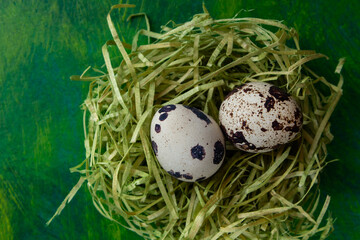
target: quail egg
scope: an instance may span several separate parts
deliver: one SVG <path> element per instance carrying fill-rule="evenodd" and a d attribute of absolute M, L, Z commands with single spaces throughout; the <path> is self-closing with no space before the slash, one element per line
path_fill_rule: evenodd
<path fill-rule="evenodd" d="M 220 125 L 228 139 L 238 148 L 244 151 L 251 152 L 265 152 L 270 151 L 294 139 L 301 129 L 303 117 L 301 109 L 293 97 L 278 87 L 268 83 L 260 82 L 250 82 L 237 87 L 231 92 L 227 96 L 220 106 L 219 115 Z"/>
<path fill-rule="evenodd" d="M 200 181 L 208 178 L 214 174 L 221 166 L 225 155 L 225 139 L 219 126 L 212 117 L 206 114 L 200 110 L 195 108 L 179 104 L 162 106 L 154 115 L 151 124 L 150 136 L 153 150 L 161 166 L 172 176 L 180 180 L 190 182 Z"/>

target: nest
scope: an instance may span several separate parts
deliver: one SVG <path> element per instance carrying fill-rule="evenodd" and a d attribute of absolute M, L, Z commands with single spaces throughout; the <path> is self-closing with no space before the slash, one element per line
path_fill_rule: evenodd
<path fill-rule="evenodd" d="M 102 49 L 106 70 L 88 69 L 81 76 L 73 77 L 74 80 L 91 81 L 88 96 L 83 105 L 84 117 L 86 160 L 70 170 L 81 173 L 80 179 L 54 215 L 58 215 L 85 181 L 93 199 L 94 205 L 103 216 L 122 225 L 147 239 L 304 239 L 316 235 L 326 238 L 332 229 L 333 218 L 326 214 L 330 199 L 329 195 L 322 200 L 318 188 L 319 174 L 326 164 L 327 151 L 326 146 L 332 139 L 329 119 L 341 95 L 342 77 L 337 85 L 332 84 L 309 69 L 304 63 L 325 56 L 314 51 L 300 49 L 297 32 L 278 21 L 252 18 L 213 19 L 204 7 L 204 13 L 195 15 L 192 20 L 183 24 L 167 23 L 158 34 L 147 29 L 138 31 L 131 45 L 121 42 L 109 12 L 107 20 L 114 39 L 106 43 Z M 228 144 L 224 163 L 218 172 L 207 180 L 193 183 L 183 182 L 172 177 L 161 168 L 152 150 L 149 138 L 149 128 L 153 113 L 163 105 L 180 103 L 201 109 L 218 121 L 218 109 L 226 94 L 238 85 L 253 81 L 270 82 L 283 89 L 296 98 L 303 110 L 304 120 L 302 132 L 294 141 L 274 151 L 258 154 L 243 152 Z M 141 35 L 155 39 L 153 43 L 138 46 L 137 40 Z M 121 54 L 122 60 L 119 66 L 113 67 L 110 61 Z M 120 54 L 111 57 L 108 48 L 117 48 Z M 129 5 L 116 5 L 112 9 L 133 6 Z M 335 72 L 340 74 L 342 59 Z"/>

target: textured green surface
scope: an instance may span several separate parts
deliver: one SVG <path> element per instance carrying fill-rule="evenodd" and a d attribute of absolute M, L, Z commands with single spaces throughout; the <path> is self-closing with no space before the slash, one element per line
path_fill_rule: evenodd
<path fill-rule="evenodd" d="M 134 235 L 103 218 L 97 213 L 85 188 L 83 188 L 58 218 L 47 228 L 45 223 L 77 180 L 76 174 L 70 174 L 68 169 L 84 159 L 82 116 L 79 106 L 87 93 L 87 83 L 71 82 L 68 77 L 73 74 L 80 74 L 88 65 L 99 66 L 103 64 L 101 45 L 110 38 L 105 18 L 110 6 L 119 2 L 107 0 L 101 1 L 92 0 L 66 1 L 62 0 L 44 1 L 2 0 L 0 6 L 0 239 L 139 239 Z M 345 80 L 344 95 L 332 119 L 332 129 L 335 139 L 331 146 L 329 159 L 338 158 L 342 160 L 328 166 L 322 174 L 321 183 L 322 195 L 331 194 L 330 212 L 336 219 L 335 230 L 330 239 L 360 239 L 360 159 L 359 155 L 360 149 L 360 70 L 356 65 L 360 59 L 360 2 L 355 0 L 344 2 L 335 0 L 323 1 L 306 0 L 286 1 L 241 1 L 237 0 L 217 1 L 206 0 L 206 6 L 214 18 L 230 18 L 242 9 L 255 9 L 249 12 L 243 10 L 240 15 L 284 20 L 286 24 L 293 26 L 299 31 L 302 48 L 314 49 L 329 56 L 329 60 L 317 60 L 310 65 L 315 71 L 335 82 L 338 78 L 332 73 L 339 57 L 348 57 L 343 73 Z M 179 23 L 190 19 L 192 15 L 201 11 L 201 1 L 182 1 L 149 0 L 145 1 L 130 1 L 138 6 L 126 13 L 146 12 L 150 19 L 153 30 L 158 31 L 161 25 L 171 19 Z M 129 42 L 136 30 L 145 27 L 144 22 L 138 19 L 130 23 L 121 23 L 122 35 Z M 119 21 L 127 19 L 122 11 L 118 16 Z"/>

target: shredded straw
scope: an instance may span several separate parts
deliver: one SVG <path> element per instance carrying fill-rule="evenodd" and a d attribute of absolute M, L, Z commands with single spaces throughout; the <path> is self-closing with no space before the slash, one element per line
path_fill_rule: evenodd
<path fill-rule="evenodd" d="M 110 13 L 117 8 L 135 7 L 128 4 L 114 5 L 106 18 L 113 38 L 102 47 L 106 70 L 89 68 L 80 76 L 72 76 L 73 80 L 90 81 L 89 94 L 83 105 L 86 157 L 84 161 L 70 171 L 80 173 L 81 177 L 48 224 L 59 214 L 85 182 L 88 186 L 95 207 L 103 216 L 122 225 L 147 239 L 307 239 L 315 235 L 324 240 L 333 229 L 333 218 L 327 213 L 330 197 L 322 199 L 318 188 L 319 174 L 328 162 L 326 145 L 333 139 L 329 119 L 342 93 L 343 80 L 340 73 L 344 60 L 340 60 L 336 72 L 340 77 L 339 83 L 334 85 L 305 66 L 307 62 L 326 56 L 312 51 L 300 49 L 297 32 L 278 21 L 253 18 L 212 19 L 204 6 L 204 13 L 195 15 L 190 21 L 180 25 L 170 22 L 158 33 L 150 31 L 149 26 L 135 35 L 132 44 L 121 42 Z M 236 86 L 253 81 L 270 82 L 284 89 L 296 98 L 303 109 L 304 123 L 301 136 L 291 143 L 271 152 L 260 154 L 252 154 L 240 151 L 228 144 L 225 162 L 217 174 L 205 181 L 191 183 L 179 181 L 168 174 L 160 167 L 154 155 L 149 138 L 149 128 L 153 113 L 163 105 L 180 103 L 197 107 L 218 121 L 218 109 L 225 96 Z M 117 48 L 123 60 L 119 66 L 112 66 L 111 60 L 116 56 L 110 56 L 108 48 Z M 138 45 L 138 39 L 142 36 L 156 40 L 146 45 Z"/>

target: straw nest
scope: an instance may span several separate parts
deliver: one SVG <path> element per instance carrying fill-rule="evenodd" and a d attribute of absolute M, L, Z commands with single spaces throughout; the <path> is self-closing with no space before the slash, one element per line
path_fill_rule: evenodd
<path fill-rule="evenodd" d="M 297 32 L 278 21 L 250 18 L 213 19 L 204 7 L 204 13 L 195 15 L 191 21 L 179 25 L 171 22 L 162 27 L 161 33 L 155 33 L 148 29 L 139 31 L 131 45 L 121 42 L 109 12 L 107 19 L 113 38 L 102 47 L 106 70 L 94 69 L 72 79 L 91 81 L 88 96 L 83 105 L 84 115 L 86 159 L 71 171 L 81 173 L 80 180 L 61 205 L 56 214 L 60 213 L 66 202 L 70 201 L 82 184 L 86 182 L 96 208 L 105 217 L 121 224 L 147 239 L 307 239 L 315 234 L 325 239 L 332 230 L 333 220 L 330 215 L 325 216 L 331 197 L 321 198 L 318 189 L 319 174 L 326 164 L 327 151 L 326 146 L 332 139 L 329 119 L 341 95 L 342 77 L 337 85 L 333 85 L 306 67 L 304 63 L 325 56 L 312 51 L 300 49 Z M 226 94 L 236 86 L 253 81 L 266 81 L 275 84 L 295 97 L 301 106 L 304 114 L 304 123 L 301 135 L 289 144 L 268 153 L 252 154 L 240 151 L 228 144 L 225 162 L 217 174 L 207 180 L 193 183 L 181 182 L 167 174 L 159 165 L 152 151 L 149 139 L 149 127 L 152 116 L 162 105 L 180 103 L 196 107 L 218 120 L 218 109 Z M 119 66 L 112 66 L 111 61 L 115 56 L 110 56 L 108 47 L 117 48 L 123 60 Z M 156 39 L 153 43 L 137 46 L 137 39 L 141 35 Z M 111 8 L 134 7 L 130 5 L 117 5 Z M 339 75 L 343 61 L 341 60 L 336 70 Z"/>

